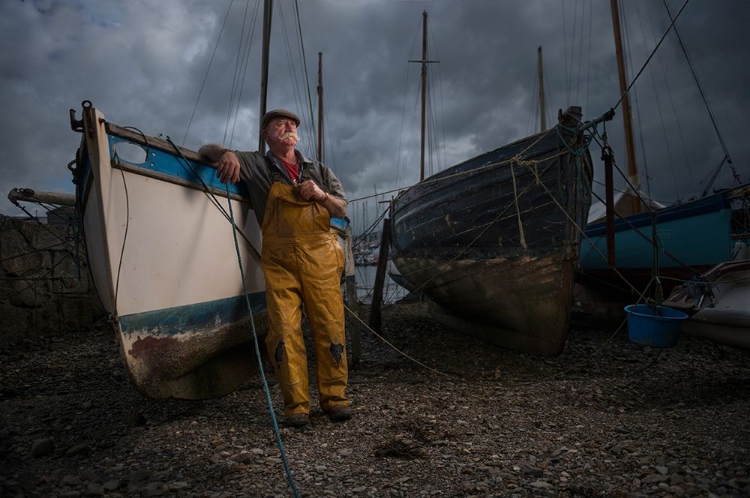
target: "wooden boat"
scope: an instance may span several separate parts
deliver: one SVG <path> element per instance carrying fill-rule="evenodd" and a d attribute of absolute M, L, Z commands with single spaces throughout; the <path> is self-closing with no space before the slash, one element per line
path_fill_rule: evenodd
<path fill-rule="evenodd" d="M 586 139 L 576 126 L 580 121 L 580 108 L 572 108 L 563 115 L 563 122 L 551 129 L 480 155 L 434 175 L 398 195 L 391 206 L 392 259 L 395 266 L 416 292 L 422 292 L 431 302 L 431 313 L 443 323 L 501 346 L 541 355 L 555 355 L 563 350 L 569 326 L 575 270 L 578 263 L 581 234 L 589 210 L 592 179 L 592 167 Z"/>
<path fill-rule="evenodd" d="M 226 395 L 247 380 L 257 368 L 253 352 L 249 302 L 258 333 L 263 333 L 265 305 L 264 282 L 258 254 L 261 248 L 260 230 L 243 186 L 219 184 L 214 167 L 203 162 L 197 153 L 111 123 L 89 102 L 84 102 L 82 121 L 71 110 L 71 126 L 83 135 L 74 170 L 77 204 L 94 284 L 115 330 L 126 369 L 137 390 L 151 398 L 206 398 Z M 230 217 L 238 229 L 236 244 Z M 239 260 L 244 270 L 244 281 L 241 277 Z"/>
<path fill-rule="evenodd" d="M 687 313 L 691 317 L 683 324 L 683 331 L 692 335 L 739 348 L 750 350 L 750 259 L 742 259 L 718 264 L 697 278 L 691 279 L 676 287 L 667 300 L 664 301 L 664 305 Z"/>

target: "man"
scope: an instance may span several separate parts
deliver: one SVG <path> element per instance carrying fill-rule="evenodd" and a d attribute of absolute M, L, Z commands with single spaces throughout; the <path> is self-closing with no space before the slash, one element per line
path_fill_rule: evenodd
<path fill-rule="evenodd" d="M 279 382 L 284 402 L 286 423 L 293 427 L 303 427 L 309 423 L 310 402 L 306 351 L 301 325 L 303 304 L 312 329 L 320 407 L 335 422 L 351 419 L 352 413 L 345 392 L 348 380 L 344 315 L 340 278 L 344 263 L 344 255 L 335 233 L 330 232 L 330 217 L 344 218 L 347 202 L 341 184 L 331 170 L 320 162 L 309 159 L 295 149 L 298 140 L 297 129 L 301 120 L 291 111 L 278 109 L 266 113 L 261 120 L 261 135 L 270 149 L 265 156 L 259 152 L 236 152 L 211 143 L 200 148 L 200 153 L 217 164 L 217 176 L 223 183 L 243 180 L 248 188 L 252 205 L 263 235 L 262 261 L 266 285 L 266 297 L 270 325 L 266 345 Z"/>

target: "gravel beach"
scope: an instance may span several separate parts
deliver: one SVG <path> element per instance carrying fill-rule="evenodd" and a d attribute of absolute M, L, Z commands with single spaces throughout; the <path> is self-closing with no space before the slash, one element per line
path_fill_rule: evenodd
<path fill-rule="evenodd" d="M 284 427 L 278 386 L 269 387 L 285 452 L 281 453 L 275 439 L 261 382 L 255 382 L 224 398 L 210 401 L 150 400 L 142 398 L 131 385 L 121 363 L 113 333 L 107 327 L 44 341 L 29 340 L 11 350 L 0 350 L 0 496 L 47 497 L 100 496 L 269 497 L 294 495 L 284 469 L 284 456 L 300 496 L 622 496 L 750 496 L 750 354 L 683 335 L 675 348 L 661 350 L 634 345 L 618 322 L 601 322 L 576 314 L 564 354 L 554 358 L 542 358 L 498 348 L 458 334 L 437 324 L 427 315 L 424 302 L 394 304 L 382 311 L 383 336 L 404 355 L 367 331 L 362 331 L 362 357 L 349 376 L 354 419 L 334 425 L 320 412 L 314 392 L 310 426 L 298 430 Z"/>

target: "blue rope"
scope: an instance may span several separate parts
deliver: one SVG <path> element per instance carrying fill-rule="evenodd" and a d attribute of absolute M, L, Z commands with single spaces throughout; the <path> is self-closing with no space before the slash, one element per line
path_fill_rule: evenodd
<path fill-rule="evenodd" d="M 251 327 L 253 335 L 254 346 L 258 368 L 263 384 L 266 399 L 276 441 L 279 448 L 287 479 L 293 492 L 294 497 L 298 498 L 299 494 L 289 466 L 284 447 L 280 434 L 277 420 L 275 415 L 268 385 L 263 369 L 257 335 L 252 310 L 245 283 L 245 276 L 237 236 L 237 227 L 234 221 L 234 217 L 229 192 L 229 185 L 227 182 L 226 186 L 227 198 L 230 218 L 232 222 L 234 242 L 242 280 L 243 290 L 250 319 Z"/>
<path fill-rule="evenodd" d="M 294 498 L 299 498 L 299 494 L 291 472 L 280 435 L 278 425 L 273 408 L 273 404 L 271 399 L 267 381 L 262 366 L 262 362 L 252 310 L 249 300 L 245 282 L 245 276 L 240 253 L 237 234 L 238 228 L 235 222 L 231 202 L 231 197 L 229 191 L 229 184 L 225 184 L 229 212 L 226 213 L 208 187 L 189 162 L 184 156 L 178 146 L 167 136 L 167 140 L 174 148 L 178 154 L 202 185 L 213 204 L 217 207 L 232 225 L 233 236 L 239 265 L 245 299 L 250 319 L 253 336 L 254 346 L 258 368 L 263 384 L 267 403 L 273 427 L 275 437 L 279 448 L 287 479 L 293 492 Z M 243 238 L 252 246 L 247 238 L 243 234 Z"/>

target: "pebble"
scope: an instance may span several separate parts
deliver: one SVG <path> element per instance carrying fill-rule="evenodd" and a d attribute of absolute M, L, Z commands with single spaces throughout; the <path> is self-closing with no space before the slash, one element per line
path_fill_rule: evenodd
<path fill-rule="evenodd" d="M 44 456 L 48 455 L 54 452 L 55 446 L 53 439 L 48 438 L 41 439 L 35 440 L 31 448 L 31 455 L 36 458 L 40 458 Z"/>

